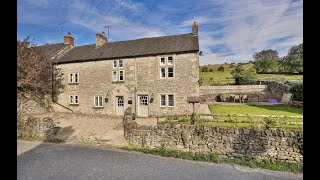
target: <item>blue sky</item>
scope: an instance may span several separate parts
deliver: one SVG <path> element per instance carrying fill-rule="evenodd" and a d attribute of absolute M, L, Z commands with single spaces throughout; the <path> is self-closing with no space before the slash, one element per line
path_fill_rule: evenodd
<path fill-rule="evenodd" d="M 299 0 L 229 0 L 201 0 L 197 1 L 191 0 L 144 0 L 140 1 L 128 0 L 18 0 L 17 15 L 17 39 L 21 40 L 29 35 L 38 45 L 63 42 L 63 36 L 70 32 L 75 39 L 75 46 L 95 43 L 95 34 L 103 31 L 107 32 L 106 26 L 111 26 L 109 32 L 109 41 L 118 41 L 149 37 L 191 33 L 193 21 L 199 22 L 199 37 L 200 49 L 204 55 L 200 57 L 200 64 L 217 64 L 227 62 L 248 62 L 254 53 L 266 49 L 274 49 L 278 51 L 280 56 L 286 55 L 289 48 L 303 42 L 303 2 Z M 59 28 L 59 22 L 63 24 Z"/>

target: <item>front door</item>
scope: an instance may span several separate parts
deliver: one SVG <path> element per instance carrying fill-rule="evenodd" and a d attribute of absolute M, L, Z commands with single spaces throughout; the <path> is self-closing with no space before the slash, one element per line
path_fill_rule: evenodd
<path fill-rule="evenodd" d="M 123 96 L 116 96 L 116 115 L 124 115 L 124 100 Z"/>
<path fill-rule="evenodd" d="M 141 96 L 137 96 L 139 97 L 139 101 L 138 106 L 139 104 L 138 111 L 139 109 L 138 114 L 138 115 L 144 117 L 148 117 L 148 96 L 144 95 L 139 95 Z"/>

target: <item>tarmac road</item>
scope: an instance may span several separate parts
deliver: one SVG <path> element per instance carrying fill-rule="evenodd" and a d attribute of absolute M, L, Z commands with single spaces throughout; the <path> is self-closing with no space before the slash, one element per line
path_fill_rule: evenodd
<path fill-rule="evenodd" d="M 302 174 L 298 174 L 257 169 L 228 164 L 218 164 L 205 162 L 193 161 L 172 158 L 168 158 L 128 151 L 82 145 L 58 144 L 37 142 L 17 141 L 17 180 L 28 179 L 62 180 L 66 179 L 70 180 L 77 179 L 89 180 L 90 179 L 102 179 L 106 180 L 113 179 L 124 180 L 122 179 L 157 180 L 188 179 L 192 180 L 195 179 L 200 180 L 204 179 L 217 180 L 270 180 L 303 179 Z"/>

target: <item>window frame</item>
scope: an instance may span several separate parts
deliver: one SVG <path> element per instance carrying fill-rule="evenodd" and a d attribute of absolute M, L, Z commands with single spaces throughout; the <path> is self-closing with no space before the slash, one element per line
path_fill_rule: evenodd
<path fill-rule="evenodd" d="M 160 107 L 166 107 L 167 103 L 166 102 L 167 97 L 166 99 L 166 94 L 160 94 Z M 163 95 L 165 99 L 164 100 L 164 105 L 162 105 L 163 99 L 162 101 L 162 97 Z"/>
<path fill-rule="evenodd" d="M 94 107 L 99 107 L 97 108 L 99 108 L 104 106 L 103 101 L 103 97 L 101 96 L 94 96 Z M 97 104 L 97 106 L 96 105 L 96 97 L 98 99 Z M 101 98 L 101 102 L 100 100 Z M 101 107 L 100 105 L 101 103 Z"/>
<path fill-rule="evenodd" d="M 122 60 L 118 60 L 118 66 L 119 68 L 123 68 L 123 60 Z M 121 67 L 120 65 L 120 61 L 121 61 Z"/>
<path fill-rule="evenodd" d="M 173 66 L 173 60 L 174 62 L 173 57 L 173 56 L 168 56 L 167 59 L 167 65 L 172 66 Z M 172 63 L 169 63 L 169 58 L 171 57 L 172 58 L 171 62 L 172 60 Z"/>
<path fill-rule="evenodd" d="M 78 105 L 79 103 L 79 99 L 78 95 L 70 95 L 69 98 L 69 105 Z"/>
<path fill-rule="evenodd" d="M 168 98 L 168 106 L 166 107 L 174 107 L 175 103 L 175 99 L 174 94 L 167 94 Z M 170 106 L 170 100 L 169 96 L 172 96 L 173 98 L 172 102 L 173 100 L 173 106 Z"/>
<path fill-rule="evenodd" d="M 175 55 L 173 54 L 171 55 L 159 56 L 159 79 L 171 79 L 175 78 L 175 67 L 174 63 L 175 64 L 174 60 Z M 170 74 L 172 74 L 172 77 L 169 77 L 169 72 L 169 68 L 172 68 L 172 72 Z M 162 76 L 162 70 L 165 69 L 164 76 Z M 164 59 L 164 63 L 162 63 L 162 59 Z M 170 58 L 171 60 L 168 59 Z M 170 64 L 169 62 L 170 60 Z"/>
<path fill-rule="evenodd" d="M 118 66 L 118 60 L 114 60 L 113 63 L 113 68 L 117 68 Z"/>
<path fill-rule="evenodd" d="M 124 81 L 125 80 L 124 77 L 125 71 L 123 70 L 119 70 L 118 82 L 119 81 Z M 119 72 L 122 72 L 122 78 L 124 79 L 120 80 L 120 75 L 121 73 Z"/>
<path fill-rule="evenodd" d="M 167 78 L 174 78 L 174 67 L 172 66 L 173 67 L 169 67 L 165 68 L 167 69 Z M 169 68 L 172 68 L 172 77 L 169 77 Z"/>
<path fill-rule="evenodd" d="M 113 70 L 112 73 L 112 81 L 114 82 L 118 81 L 118 74 L 116 70 Z M 115 72 L 115 76 L 114 78 L 114 74 Z"/>
<path fill-rule="evenodd" d="M 69 73 L 69 77 L 68 80 L 69 78 L 69 83 L 72 84 L 78 84 L 79 82 L 79 73 L 77 72 L 71 72 L 73 73 Z M 75 81 L 76 80 L 78 81 Z"/>
<path fill-rule="evenodd" d="M 167 71 L 165 67 L 160 67 L 160 79 L 165 79 L 167 76 Z M 164 77 L 162 76 L 163 74 L 162 73 L 162 69 L 164 69 Z"/>
<path fill-rule="evenodd" d="M 161 56 L 160 59 L 160 66 L 165 66 L 166 64 L 166 57 Z M 164 63 L 162 65 L 162 57 L 164 59 Z"/>

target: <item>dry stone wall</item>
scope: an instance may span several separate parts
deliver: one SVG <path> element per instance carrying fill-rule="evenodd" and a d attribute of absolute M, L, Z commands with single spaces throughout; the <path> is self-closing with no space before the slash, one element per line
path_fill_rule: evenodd
<path fill-rule="evenodd" d="M 177 150 L 186 151 L 206 153 L 218 153 L 216 154 L 232 157 L 241 157 L 258 159 L 269 158 L 291 162 L 303 162 L 303 156 L 293 143 L 296 131 L 286 130 L 273 130 L 249 128 L 237 128 L 217 127 L 190 125 L 186 125 L 165 123 L 159 124 L 155 127 L 139 125 L 130 119 L 130 120 L 124 122 L 125 136 L 131 145 L 145 146 L 152 147 L 156 147 L 164 144 L 168 148 Z"/>

